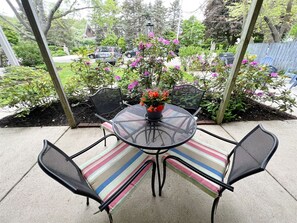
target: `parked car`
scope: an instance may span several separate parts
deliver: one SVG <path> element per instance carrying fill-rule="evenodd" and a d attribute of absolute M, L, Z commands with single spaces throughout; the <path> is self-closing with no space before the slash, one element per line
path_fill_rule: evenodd
<path fill-rule="evenodd" d="M 134 57 L 136 56 L 137 52 L 138 52 L 140 51 L 136 48 L 134 48 L 134 49 L 126 51 L 124 54 L 125 56 L 129 58 Z"/>
<path fill-rule="evenodd" d="M 89 54 L 88 56 L 89 58 L 98 60 L 109 63 L 113 65 L 115 65 L 115 64 L 119 58 L 123 57 L 122 56 L 120 48 L 113 46 L 99 46 L 95 51 L 93 54 Z"/>
<path fill-rule="evenodd" d="M 233 53 L 225 52 L 227 53 L 223 53 L 219 54 L 219 59 L 225 62 L 226 65 L 231 64 L 233 64 L 234 59 L 234 55 Z"/>

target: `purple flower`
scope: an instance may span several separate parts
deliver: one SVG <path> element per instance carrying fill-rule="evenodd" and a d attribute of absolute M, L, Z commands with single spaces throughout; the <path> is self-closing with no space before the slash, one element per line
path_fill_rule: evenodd
<path fill-rule="evenodd" d="M 128 90 L 130 90 L 130 91 L 134 89 L 138 84 L 138 81 L 135 81 L 131 83 L 128 85 Z"/>
<path fill-rule="evenodd" d="M 197 57 L 199 61 L 202 61 L 203 59 L 204 58 L 200 55 L 197 56 Z"/>
<path fill-rule="evenodd" d="M 211 76 L 214 77 L 218 77 L 218 74 L 216 73 L 212 73 Z"/>
<path fill-rule="evenodd" d="M 250 65 L 253 66 L 257 66 L 258 64 L 258 62 L 254 61 L 250 62 Z"/>
<path fill-rule="evenodd" d="M 261 90 L 257 90 L 255 91 L 255 95 L 256 95 L 260 97 L 262 97 L 264 94 L 265 93 Z"/>
<path fill-rule="evenodd" d="M 273 73 L 270 74 L 270 76 L 275 78 L 278 77 L 278 73 L 273 72 Z"/>
<path fill-rule="evenodd" d="M 138 65 L 137 61 L 133 61 L 130 65 L 130 67 L 134 68 Z"/>
<path fill-rule="evenodd" d="M 151 43 L 146 43 L 146 47 L 147 49 L 151 48 L 153 44 Z"/>
<path fill-rule="evenodd" d="M 247 59 L 243 59 L 242 62 L 242 64 L 247 64 L 248 62 L 248 60 Z"/>
<path fill-rule="evenodd" d="M 148 35 L 149 38 L 154 38 L 154 33 L 153 32 L 149 32 Z"/>
<path fill-rule="evenodd" d="M 174 68 L 177 70 L 180 70 L 180 66 L 176 65 Z"/>
<path fill-rule="evenodd" d="M 163 42 L 164 40 L 164 38 L 160 37 L 158 39 L 159 42 Z"/>
<path fill-rule="evenodd" d="M 151 74 L 150 73 L 149 71 L 145 71 L 143 75 L 147 77 Z"/>
<path fill-rule="evenodd" d="M 90 66 L 91 62 L 90 64 L 90 61 L 86 61 L 85 64 L 85 65 Z"/>
<path fill-rule="evenodd" d="M 177 45 L 179 44 L 179 40 L 178 39 L 174 39 L 173 42 L 176 46 Z"/>
<path fill-rule="evenodd" d="M 108 67 L 106 67 L 103 69 L 107 72 L 110 72 L 112 70 Z"/>
<path fill-rule="evenodd" d="M 119 76 L 115 76 L 115 80 L 118 81 L 122 80 L 121 79 L 121 77 Z"/>
<path fill-rule="evenodd" d="M 169 54 L 174 57 L 177 55 L 172 51 L 170 51 Z"/>
<path fill-rule="evenodd" d="M 145 49 L 145 45 L 141 42 L 140 42 L 138 47 L 140 51 L 141 50 L 144 50 Z"/>
<path fill-rule="evenodd" d="M 170 41 L 165 39 L 162 40 L 164 41 L 162 41 L 164 45 L 169 45 L 170 43 Z"/>

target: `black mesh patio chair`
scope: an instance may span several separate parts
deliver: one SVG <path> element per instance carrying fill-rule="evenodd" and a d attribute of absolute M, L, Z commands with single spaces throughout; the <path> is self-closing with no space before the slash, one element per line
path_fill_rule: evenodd
<path fill-rule="evenodd" d="M 154 183 L 156 167 L 154 159 L 140 150 L 123 142 L 119 141 L 103 150 L 100 154 L 94 157 L 79 167 L 72 159 L 84 153 L 95 146 L 106 138 L 116 135 L 109 134 L 74 155 L 69 156 L 53 144 L 45 140 L 43 149 L 38 158 L 38 164 L 44 172 L 74 193 L 80 195 L 87 197 L 87 205 L 89 205 L 89 198 L 90 198 L 100 203 L 99 211 L 106 211 L 109 217 L 111 223 L 112 219 L 111 213 L 118 205 L 135 187 L 149 170 L 152 169 L 152 175 L 151 184 L 153 197 L 155 194 Z"/>
<path fill-rule="evenodd" d="M 195 116 L 196 116 L 201 109 L 200 104 L 205 93 L 205 91 L 201 90 L 194 86 L 193 85 L 185 84 L 186 85 L 182 85 L 174 86 L 171 93 L 171 104 L 173 104 L 181 107 L 185 109 Z"/>
<path fill-rule="evenodd" d="M 214 200 L 211 212 L 211 222 L 214 223 L 214 214 L 220 198 L 225 190 L 233 191 L 233 187 L 232 184 L 246 177 L 265 170 L 267 164 L 275 152 L 278 146 L 278 140 L 275 135 L 266 131 L 260 124 L 252 130 L 238 143 L 221 137 L 214 134 L 203 129 L 197 128 L 199 130 L 225 142 L 230 143 L 235 145 L 234 149 L 227 155 L 222 152 L 207 145 L 192 139 L 183 145 L 168 151 L 162 158 L 164 171 L 161 189 L 163 188 L 166 178 L 166 167 L 170 168 L 188 180 L 208 194 L 215 198 Z M 229 172 L 228 178 L 225 176 Z"/>
<path fill-rule="evenodd" d="M 121 110 L 127 105 L 123 100 L 122 98 L 122 94 L 120 88 L 109 88 L 106 87 L 99 89 L 94 95 L 90 96 L 90 99 L 95 108 L 95 115 L 102 121 L 101 125 L 104 135 L 105 137 L 106 135 L 106 130 L 112 133 L 113 133 L 112 126 L 112 118 Z M 105 141 L 105 147 L 106 145 L 106 139 Z"/>

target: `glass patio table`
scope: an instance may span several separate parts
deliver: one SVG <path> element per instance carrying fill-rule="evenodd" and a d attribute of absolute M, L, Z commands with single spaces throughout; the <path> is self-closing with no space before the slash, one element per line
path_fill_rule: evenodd
<path fill-rule="evenodd" d="M 156 162 L 159 186 L 159 195 L 160 193 L 161 179 L 159 163 L 159 155 L 165 153 L 170 149 L 180 145 L 192 138 L 196 131 L 196 122 L 193 116 L 189 112 L 182 108 L 171 104 L 165 104 L 161 120 L 157 121 L 151 121 L 147 119 L 146 113 L 146 107 L 138 105 L 130 106 L 119 112 L 113 119 L 113 129 L 115 134 L 123 141 L 131 145 L 136 147 L 146 153 L 156 156 Z"/>

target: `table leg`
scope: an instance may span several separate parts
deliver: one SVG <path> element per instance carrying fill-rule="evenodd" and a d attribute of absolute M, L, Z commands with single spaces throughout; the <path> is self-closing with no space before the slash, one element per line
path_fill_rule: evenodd
<path fill-rule="evenodd" d="M 160 168 L 159 159 L 159 155 L 157 152 L 156 157 L 156 166 L 157 170 L 158 182 L 159 196 L 161 196 L 161 177 Z"/>

